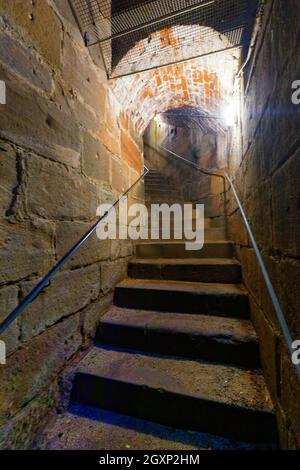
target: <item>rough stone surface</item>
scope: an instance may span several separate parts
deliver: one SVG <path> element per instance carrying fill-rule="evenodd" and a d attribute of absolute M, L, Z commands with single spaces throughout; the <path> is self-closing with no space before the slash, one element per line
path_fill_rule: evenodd
<path fill-rule="evenodd" d="M 300 3 L 290 0 L 284 3 L 279 0 L 268 2 L 262 26 L 264 33 L 258 41 L 255 67 L 250 75 L 246 94 L 244 100 L 242 137 L 238 132 L 234 139 L 231 154 L 236 156 L 229 161 L 239 196 L 249 218 L 254 235 L 263 253 L 263 258 L 280 303 L 293 339 L 299 339 L 299 248 L 299 151 L 300 145 L 299 136 L 300 106 L 292 103 L 292 84 L 299 74 L 300 69 L 298 31 L 298 26 L 300 19 Z M 253 298 L 251 310 L 257 332 L 260 338 L 262 361 L 266 378 L 276 406 L 280 427 L 281 443 L 284 448 L 292 448 L 299 447 L 299 416 L 295 398 L 300 392 L 300 381 L 295 378 L 295 368 L 290 358 L 281 352 L 281 344 L 284 340 L 273 306 L 258 268 L 251 249 L 244 248 L 236 250 L 244 272 L 246 284 Z M 231 236 L 236 243 L 250 248 L 250 244 L 241 234 L 244 230 L 241 222 L 234 216 L 230 217 Z"/>
<path fill-rule="evenodd" d="M 202 449 L 211 450 L 245 450 L 257 448 L 250 444 L 205 434 L 176 429 L 127 416 L 103 410 L 73 404 L 69 413 L 58 418 L 47 431 L 39 443 L 39 448 L 49 450 L 129 450 L 198 450 Z M 85 428 L 85 438 L 82 442 L 82 428 Z"/>
<path fill-rule="evenodd" d="M 47 390 L 43 390 L 35 400 L 31 401 L 22 408 L 20 412 L 19 412 L 0 428 L 0 448 L 10 450 L 29 450 L 35 447 L 37 438 L 40 434 L 47 423 L 49 419 L 49 417 L 58 400 L 58 386 L 56 382 L 53 382 Z"/>
<path fill-rule="evenodd" d="M 14 22 L 25 34 L 39 51 L 51 65 L 60 68 L 61 54 L 62 26 L 60 22 L 51 7 L 43 0 L 38 0 L 34 3 L 29 0 L 18 0 L 11 2 L 7 2 L 1 6 L 0 10 L 3 14 Z"/>
<path fill-rule="evenodd" d="M 5 79 L 7 92 L 7 103 L 5 106 L 5 113 L 0 113 L 1 134 L 6 138 L 26 148 L 33 149 L 38 153 L 75 167 L 79 167 L 79 153 L 80 147 L 78 126 L 71 118 L 70 113 L 65 110 L 61 110 L 54 102 L 37 93 L 15 75 L 5 70 L 4 70 L 0 63 L 0 69 L 1 79 Z"/>
<path fill-rule="evenodd" d="M 131 138 L 122 131 L 121 134 L 121 154 L 125 161 L 126 161 L 134 168 L 138 171 L 140 168 L 140 152 L 133 139 Z"/>
<path fill-rule="evenodd" d="M 248 298 L 244 289 L 239 285 L 215 283 L 187 282 L 159 280 L 144 280 L 128 278 L 121 282 L 116 286 L 114 299 L 115 305 L 127 307 L 170 312 L 203 314 L 221 316 L 228 316 L 240 318 L 247 318 L 249 313 L 248 310 Z"/>
<path fill-rule="evenodd" d="M 84 345 L 89 346 L 92 341 L 94 341 L 96 331 L 102 316 L 110 306 L 112 302 L 112 295 L 113 294 L 109 293 L 104 296 L 99 298 L 100 299 L 91 304 L 85 309 L 81 312 L 82 318 L 82 332 L 84 336 Z"/>
<path fill-rule="evenodd" d="M 277 351 L 277 337 L 272 325 L 265 317 L 262 309 L 258 307 L 257 303 L 253 300 L 250 302 L 251 306 L 251 318 L 252 320 L 259 339 L 261 362 L 263 367 L 264 373 L 271 394 L 274 400 L 278 390 Z"/>
<path fill-rule="evenodd" d="M 300 409 L 298 397 L 299 378 L 295 369 L 290 368 L 290 356 L 285 346 L 281 348 L 281 362 L 280 366 L 281 374 L 281 395 L 280 400 L 282 408 L 286 410 L 287 414 L 290 418 L 290 420 L 293 439 L 293 447 L 299 449 L 300 425 Z"/>
<path fill-rule="evenodd" d="M 99 261 L 107 259 L 109 257 L 110 249 L 110 242 L 108 239 L 100 241 L 95 232 L 84 245 L 80 247 L 79 251 L 67 262 L 64 269 L 68 269 L 78 267 L 95 263 Z M 83 222 L 63 221 L 56 224 L 56 254 L 58 258 L 62 258 L 69 249 L 90 229 L 91 225 Z"/>
<path fill-rule="evenodd" d="M 187 357 L 197 357 L 215 362 L 221 357 L 223 363 L 258 368 L 259 364 L 258 355 L 258 342 L 253 328 L 250 321 L 246 320 L 199 315 L 155 312 L 156 311 L 132 310 L 113 306 L 102 318 L 98 330 L 97 338 L 100 344 L 106 344 L 118 347 L 128 348 Z"/>
<path fill-rule="evenodd" d="M 130 184 L 129 183 L 129 172 L 127 167 L 119 159 L 113 158 L 111 160 L 111 166 L 112 170 L 111 175 L 112 175 L 111 179 L 112 185 L 117 190 L 119 194 L 120 194 L 126 191 L 125 190 L 129 188 Z"/>
<path fill-rule="evenodd" d="M 273 443 L 276 435 L 274 416 L 263 378 L 259 373 L 202 361 L 182 360 L 167 356 L 163 357 L 102 348 L 94 348 L 79 365 L 72 400 L 86 404 L 101 407 L 165 424 L 222 435 L 226 437 L 238 436 L 244 440 Z M 99 389 L 102 385 L 104 393 L 100 394 Z M 110 390 L 109 397 L 105 391 Z M 123 399 L 119 399 L 121 392 Z M 179 399 L 181 406 L 177 406 Z M 218 419 L 214 419 L 217 413 Z"/>
<path fill-rule="evenodd" d="M 117 240 L 111 240 L 110 243 L 110 255 L 112 260 L 116 260 L 120 257 L 127 257 L 132 255 L 133 253 L 133 249 L 134 249 L 132 241 L 128 239 L 126 240 L 121 240 L 115 239 Z"/>
<path fill-rule="evenodd" d="M 79 348 L 82 340 L 79 328 L 79 314 L 67 319 L 47 330 L 43 335 L 39 335 L 8 358 L 7 365 L 0 368 L 1 386 L 1 393 L 0 416 L 3 422 L 16 415 L 16 413 L 28 403 L 38 397 L 41 392 L 52 382 L 64 366 L 66 362 Z"/>
<path fill-rule="evenodd" d="M 94 180 L 99 181 L 103 181 L 109 184 L 110 166 L 111 158 L 109 153 L 99 140 L 97 140 L 87 133 L 84 134 L 83 153 L 83 170 L 85 174 Z"/>
<path fill-rule="evenodd" d="M 28 341 L 31 337 L 39 334 L 47 328 L 61 319 L 77 312 L 89 304 L 89 303 L 97 298 L 100 292 L 100 273 L 99 266 L 95 265 L 87 267 L 65 272 L 56 275 L 50 282 L 49 287 L 46 287 L 33 304 L 29 306 L 23 314 L 21 320 L 21 333 L 22 341 Z M 30 292 L 37 283 L 37 280 L 31 282 L 22 284 L 21 287 L 23 296 Z"/>
<path fill-rule="evenodd" d="M 87 220 L 95 218 L 97 208 L 100 202 L 100 189 L 82 176 L 71 170 L 68 170 L 62 167 L 58 168 L 56 163 L 41 159 L 33 155 L 28 155 L 28 191 L 27 198 L 28 210 L 32 213 L 40 216 L 59 219 L 64 218 L 73 218 L 81 220 Z"/>
<path fill-rule="evenodd" d="M 73 42 L 71 38 L 66 34 L 64 39 L 65 39 L 62 62 L 62 71 L 65 81 L 71 86 L 80 94 L 84 102 L 100 114 L 104 114 L 106 97 L 104 85 L 99 81 L 94 65 L 87 52 L 82 46 L 79 48 L 77 43 Z"/>
<path fill-rule="evenodd" d="M 300 170 L 300 146 L 299 149 L 274 175 L 272 182 L 273 206 L 273 218 L 274 248 L 287 255 L 294 257 L 300 258 L 300 240 L 298 227 L 300 223 L 299 198 L 300 199 L 298 177 Z"/>
<path fill-rule="evenodd" d="M 208 283 L 211 282 L 237 283 L 241 281 L 241 274 L 240 265 L 235 260 L 201 259 L 188 259 L 190 260 L 178 259 L 166 260 L 162 258 L 156 259 L 134 259 L 129 262 L 129 273 L 131 277 L 143 279 L 165 279 L 187 281 L 200 281 Z"/>
<path fill-rule="evenodd" d="M 3 218 L 7 211 L 11 208 L 14 203 L 15 197 L 15 192 L 17 185 L 17 162 L 16 151 L 12 147 L 1 141 L 0 144 L 0 218 Z"/>
<path fill-rule="evenodd" d="M 0 322 L 4 320 L 7 315 L 17 306 L 18 302 L 18 286 L 7 286 L 0 289 Z M 19 344 L 19 338 L 20 334 L 18 322 L 14 322 L 6 332 L 0 336 L 0 339 L 5 342 L 7 355 L 16 350 Z"/>
<path fill-rule="evenodd" d="M 119 114 L 124 111 L 108 86 L 99 48 L 85 49 L 80 31 L 68 2 L 48 0 L 0 2 L 0 79 L 6 83 L 6 106 L 1 105 L 0 122 L 0 285 L 1 321 L 15 307 L 17 303 L 87 230 L 96 219 L 97 208 L 101 202 L 113 203 L 122 189 L 127 189 L 132 171 L 130 165 L 136 166 L 137 162 L 125 161 L 121 155 Z M 14 322 L 3 336 L 7 343 L 10 371 L 1 369 L 3 388 L 3 424 L 0 447 L 11 448 L 32 448 L 41 427 L 59 400 L 58 392 L 61 376 L 71 356 L 78 357 L 81 348 L 89 346 L 100 317 L 111 299 L 111 294 L 101 297 L 100 265 L 103 260 L 124 258 L 124 273 L 126 259 L 132 251 L 131 243 L 119 241 L 115 244 L 92 237 L 55 277 L 19 320 Z M 124 130 L 129 139 L 138 139 L 126 111 L 127 126 Z M 106 276 L 107 289 L 112 290 L 114 279 L 119 279 L 116 272 Z M 112 152 L 119 163 L 112 168 Z M 53 385 L 55 392 L 51 397 L 46 393 Z M 63 401 L 68 402 L 68 386 Z"/>
<path fill-rule="evenodd" d="M 37 218 L 35 221 L 27 221 L 13 224 L 6 221 L 0 221 L 0 237 L 1 241 L 0 262 L 0 279 L 1 283 L 16 281 L 34 274 L 44 274 L 54 262 L 53 237 L 52 227 L 50 223 Z"/>
<path fill-rule="evenodd" d="M 49 70 L 41 61 L 37 59 L 36 55 L 31 51 L 31 55 L 28 54 L 28 48 L 23 47 L 8 31 L 0 32 L 1 51 L 0 49 L 0 60 L 5 67 L 9 67 L 13 70 L 30 84 L 48 93 L 52 91 L 52 78 Z M 15 69 L 17 64 L 17 70 Z"/>
<path fill-rule="evenodd" d="M 234 246 L 232 242 L 222 241 L 206 242 L 201 250 L 196 251 L 187 251 L 185 248 L 185 243 L 181 242 L 172 242 L 165 241 L 153 242 L 147 242 L 138 244 L 136 248 L 136 253 L 138 258 L 152 258 L 157 257 L 162 258 L 201 258 L 209 258 L 213 257 L 218 258 L 232 258 L 234 251 Z"/>
<path fill-rule="evenodd" d="M 120 260 L 104 262 L 101 265 L 101 288 L 103 292 L 106 292 L 112 290 L 117 282 L 121 281 L 126 276 L 127 268 L 127 262 L 125 258 L 124 260 Z"/>

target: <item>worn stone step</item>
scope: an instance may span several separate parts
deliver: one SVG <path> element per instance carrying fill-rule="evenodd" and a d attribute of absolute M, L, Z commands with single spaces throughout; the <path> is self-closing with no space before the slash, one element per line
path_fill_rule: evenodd
<path fill-rule="evenodd" d="M 154 180 L 150 181 L 145 181 L 145 190 L 147 191 L 151 191 L 155 190 L 162 191 L 173 190 L 179 192 L 180 192 L 179 188 L 167 182 L 166 183 L 158 180 Z"/>
<path fill-rule="evenodd" d="M 192 228 L 195 228 L 196 224 L 196 218 L 195 216 L 191 217 L 186 217 L 184 220 L 184 216 L 179 216 L 173 212 L 171 212 L 170 215 L 170 223 L 172 230 L 175 222 L 179 224 L 179 226 L 183 227 L 183 221 L 186 221 L 192 224 Z M 151 227 L 159 227 L 159 229 L 162 225 L 161 214 L 158 220 L 153 216 L 152 218 L 151 213 L 151 211 L 149 211 L 148 216 L 148 226 Z M 224 225 L 218 224 L 218 225 L 209 218 L 204 218 L 204 228 L 208 229 L 209 228 L 221 228 L 221 226 L 224 230 Z"/>
<path fill-rule="evenodd" d="M 166 179 L 158 176 L 152 176 L 152 177 L 145 179 L 145 186 L 152 185 L 160 185 L 163 187 L 170 185 L 176 187 L 175 184 L 171 183 Z"/>
<path fill-rule="evenodd" d="M 237 283 L 241 282 L 241 265 L 236 260 L 220 258 L 204 259 L 195 258 L 185 259 L 166 259 L 162 258 L 148 259 L 137 258 L 130 261 L 128 267 L 128 273 L 130 277 L 142 279 L 159 279 L 201 282 L 226 283 Z"/>
<path fill-rule="evenodd" d="M 152 202 L 158 204 L 160 204 L 167 203 L 171 205 L 174 204 L 180 204 L 180 205 L 184 203 L 183 197 L 176 192 L 169 191 L 167 192 L 156 193 L 152 192 L 145 193 L 145 201 L 148 202 Z"/>
<path fill-rule="evenodd" d="M 164 184 L 151 183 L 149 186 L 147 182 L 145 185 L 146 192 L 147 190 L 151 193 L 155 193 L 157 192 L 158 194 L 162 193 L 166 193 L 167 191 L 171 191 L 176 193 L 181 194 L 181 191 L 177 188 L 168 184 L 164 185 Z"/>
<path fill-rule="evenodd" d="M 98 407 L 176 427 L 205 432 L 248 441 L 273 443 L 276 439 L 276 421 L 262 374 L 256 371 L 249 371 L 239 368 L 200 361 L 137 353 L 136 351 L 125 351 L 94 347 L 79 364 L 75 379 L 71 401 Z"/>
<path fill-rule="evenodd" d="M 148 190 L 152 192 L 153 191 L 164 192 L 168 190 L 177 191 L 175 192 L 181 193 L 180 188 L 176 187 L 176 186 L 171 184 L 168 182 L 165 183 L 161 181 L 153 180 L 155 181 L 145 181 L 145 187 L 146 191 Z"/>
<path fill-rule="evenodd" d="M 43 450 L 106 450 L 110 451 L 115 450 L 121 451 L 146 450 L 207 450 L 253 450 L 271 448 L 267 446 L 260 446 L 254 443 L 248 443 L 203 433 L 174 428 L 111 411 L 74 403 L 67 412 L 57 415 L 56 419 L 46 429 L 41 436 L 38 449 Z"/>
<path fill-rule="evenodd" d="M 164 182 L 167 184 L 169 184 L 169 180 L 165 177 L 158 173 L 148 173 L 145 178 L 145 182 L 159 181 Z"/>
<path fill-rule="evenodd" d="M 155 224 L 154 226 L 148 226 L 148 240 L 187 240 L 183 229 L 175 238 L 174 227 L 172 223 L 170 226 L 170 236 L 168 231 L 163 231 L 162 227 Z M 208 242 L 209 241 L 221 241 L 226 240 L 227 237 L 225 228 L 221 227 L 205 227 L 204 230 L 204 241 Z M 191 240 L 192 242 L 195 240 Z"/>
<path fill-rule="evenodd" d="M 164 187 L 163 189 L 159 187 L 151 187 L 151 188 L 146 186 L 145 189 L 145 197 L 154 196 L 152 195 L 159 197 L 167 195 L 173 195 L 171 196 L 175 199 L 177 197 L 181 198 L 183 197 L 181 193 L 176 189 L 174 188 Z"/>
<path fill-rule="evenodd" d="M 150 169 L 146 176 L 146 178 L 148 178 L 154 176 L 159 176 L 163 178 L 164 178 L 164 177 L 160 171 L 156 169 Z"/>
<path fill-rule="evenodd" d="M 159 241 L 155 242 L 151 241 L 139 242 L 136 246 L 136 256 L 139 258 L 212 258 L 231 258 L 234 254 L 234 244 L 230 241 L 222 241 L 206 242 L 201 250 L 192 251 L 186 250 L 185 243 L 177 241 Z"/>
<path fill-rule="evenodd" d="M 165 193 L 165 195 L 158 195 L 147 193 L 149 194 L 145 194 L 145 200 L 146 204 L 148 203 L 159 204 L 163 204 L 163 203 L 171 205 L 176 204 L 183 204 L 184 200 L 183 197 L 177 194 L 178 193 L 174 194 Z"/>
<path fill-rule="evenodd" d="M 121 307 L 183 313 L 192 313 L 241 318 L 248 318 L 249 314 L 249 308 L 248 297 L 243 287 L 239 285 L 229 284 L 171 281 L 161 280 L 144 280 L 129 278 L 124 280 L 116 286 L 114 293 L 114 304 Z"/>
<path fill-rule="evenodd" d="M 253 368 L 260 368 L 258 339 L 250 321 L 237 319 L 200 315 L 173 313 L 166 313 L 151 311 L 126 309 L 113 306 L 102 318 L 96 336 L 97 343 L 120 347 L 171 355 L 199 358 L 215 362 Z"/>

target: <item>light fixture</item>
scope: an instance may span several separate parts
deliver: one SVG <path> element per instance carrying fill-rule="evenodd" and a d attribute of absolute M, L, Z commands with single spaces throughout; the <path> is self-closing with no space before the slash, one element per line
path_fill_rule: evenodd
<path fill-rule="evenodd" d="M 231 102 L 227 104 L 223 111 L 222 116 L 225 122 L 228 127 L 233 127 L 236 123 L 237 115 L 236 108 L 236 104 L 235 100 L 232 100 Z"/>

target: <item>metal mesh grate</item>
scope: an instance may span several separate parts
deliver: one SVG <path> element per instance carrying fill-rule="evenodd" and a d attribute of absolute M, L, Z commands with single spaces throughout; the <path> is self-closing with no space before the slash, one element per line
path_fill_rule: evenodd
<path fill-rule="evenodd" d="M 227 48 L 248 45 L 259 0 L 70 0 L 71 5 L 87 46 L 99 43 L 101 47 L 107 71 L 109 77 L 116 76 L 121 76 L 151 68 L 151 58 L 163 45 L 156 40 L 152 41 L 154 32 L 165 31 L 172 27 L 176 26 L 176 36 L 177 52 L 175 56 L 181 60 L 187 60 L 193 56 L 192 52 L 195 41 L 199 40 L 199 29 L 185 27 L 192 25 L 202 25 L 201 40 L 209 39 L 215 31 L 221 34 Z M 174 53 L 170 47 L 156 66 L 166 65 L 174 62 Z M 223 49 L 211 40 L 205 50 L 205 54 L 217 52 Z M 135 45 L 145 39 L 148 46 L 143 48 L 143 62 L 140 61 L 141 50 Z M 123 62 L 120 72 L 117 65 L 126 54 L 125 67 Z M 149 65 L 145 67 L 148 58 Z"/>

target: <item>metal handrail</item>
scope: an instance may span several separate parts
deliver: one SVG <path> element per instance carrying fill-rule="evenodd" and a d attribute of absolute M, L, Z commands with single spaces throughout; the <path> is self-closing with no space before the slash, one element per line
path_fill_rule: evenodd
<path fill-rule="evenodd" d="M 58 262 L 44 277 L 21 302 L 5 319 L 0 325 L 0 334 L 2 334 L 9 326 L 41 292 L 51 279 L 65 264 L 89 238 L 95 231 L 99 223 L 103 221 L 103 219 L 107 217 L 111 210 L 117 206 L 120 202 L 128 196 L 128 195 L 141 180 L 144 179 L 149 170 L 144 164 L 144 172 L 115 202 L 92 226 L 82 237 Z"/>
<path fill-rule="evenodd" d="M 208 170 L 198 166 L 197 164 L 188 160 L 172 151 L 159 144 L 157 146 L 173 155 L 179 159 L 183 160 L 186 164 L 193 167 L 204 174 L 211 176 L 216 176 L 222 178 L 224 181 L 225 177 L 224 174 L 218 172 L 214 170 Z"/>
<path fill-rule="evenodd" d="M 270 297 L 274 307 L 279 324 L 291 355 L 294 353 L 292 346 L 293 341 L 282 309 L 277 295 L 271 281 L 264 262 L 248 220 L 231 178 L 224 170 L 222 177 L 229 183 L 229 186 L 232 191 L 237 204 L 250 239 L 263 275 L 264 280 Z M 181 160 L 197 169 L 203 173 L 220 177 L 221 175 L 213 170 L 205 170 L 192 162 L 168 149 L 159 145 L 162 148 Z M 294 364 L 300 378 L 300 364 Z"/>

